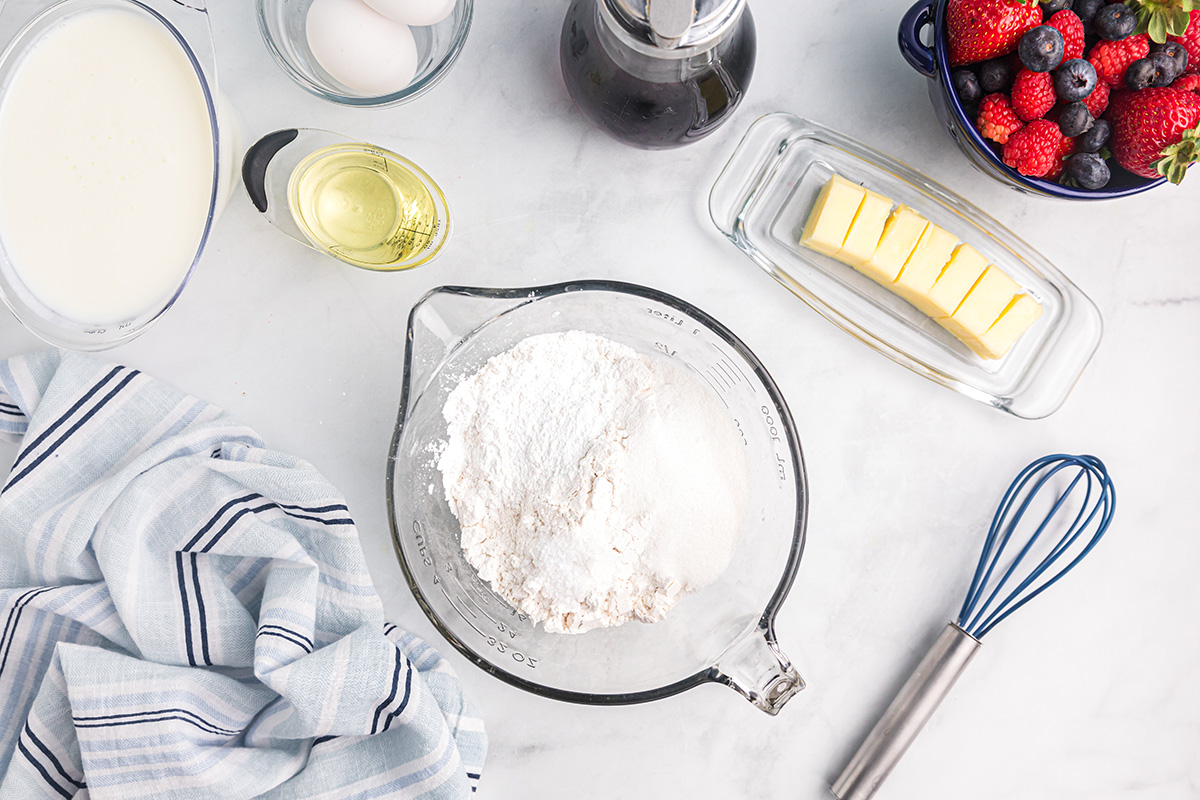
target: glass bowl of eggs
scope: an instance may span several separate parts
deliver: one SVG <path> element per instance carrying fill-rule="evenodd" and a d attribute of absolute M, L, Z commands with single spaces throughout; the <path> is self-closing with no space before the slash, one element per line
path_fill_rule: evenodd
<path fill-rule="evenodd" d="M 449 70 L 465 45 L 472 18 L 473 0 L 257 0 L 259 26 L 269 51 L 286 74 L 307 91 L 330 102 L 352 106 L 377 107 L 405 103 L 434 87 Z"/>

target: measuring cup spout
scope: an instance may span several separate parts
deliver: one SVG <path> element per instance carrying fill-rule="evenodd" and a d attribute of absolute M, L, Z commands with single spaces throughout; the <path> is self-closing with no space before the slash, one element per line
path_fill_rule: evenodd
<path fill-rule="evenodd" d="M 433 289 L 414 305 L 409 317 L 407 338 L 405 391 L 410 403 L 419 396 L 450 354 L 480 328 L 505 312 L 531 301 L 527 293 L 511 296 L 503 292 L 459 287 L 445 286 Z"/>
<path fill-rule="evenodd" d="M 746 633 L 726 651 L 714 668 L 716 681 L 728 685 L 763 711 L 773 716 L 779 713 L 785 703 L 806 686 L 788 658 L 779 648 L 772 630 L 762 625 Z"/>

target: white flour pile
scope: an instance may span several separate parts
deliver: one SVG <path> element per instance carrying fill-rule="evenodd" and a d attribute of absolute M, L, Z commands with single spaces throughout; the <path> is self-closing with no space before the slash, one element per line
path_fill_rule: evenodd
<path fill-rule="evenodd" d="M 460 522 L 465 557 L 494 590 L 549 631 L 576 633 L 635 620 L 659 621 L 680 598 L 713 582 L 725 570 L 739 541 L 748 496 L 748 472 L 742 438 L 726 408 L 696 378 L 664 359 L 646 358 L 627 347 L 595 335 L 573 332 L 530 337 L 494 358 L 452 392 L 444 408 L 450 439 L 438 462 L 449 507 Z"/>

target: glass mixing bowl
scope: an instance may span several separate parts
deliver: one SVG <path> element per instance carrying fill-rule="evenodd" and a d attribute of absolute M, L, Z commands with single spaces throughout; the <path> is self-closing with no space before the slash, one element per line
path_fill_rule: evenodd
<path fill-rule="evenodd" d="M 441 633 L 473 663 L 506 682 L 549 698 L 592 704 L 636 703 L 662 698 L 710 681 L 729 685 L 761 709 L 773 715 L 805 684 L 777 645 L 772 623 L 794 580 L 804 546 L 808 496 L 802 454 L 791 416 L 780 392 L 760 362 L 735 335 L 705 313 L 674 297 L 641 286 L 601 281 L 586 281 L 528 289 L 477 289 L 447 286 L 431 291 L 413 308 L 409 321 L 404 388 L 388 466 L 387 496 L 392 532 L 402 568 L 416 599 Z M 680 601 L 664 620 L 653 624 L 634 623 L 572 635 L 549 633 L 535 625 L 482 582 L 462 555 L 459 526 L 445 500 L 435 456 L 448 435 L 442 409 L 451 390 L 491 358 L 532 335 L 580 330 L 612 339 L 648 356 L 673 359 L 696 375 L 729 409 L 744 437 L 751 479 L 744 538 L 724 575 L 716 583 Z"/>
<path fill-rule="evenodd" d="M 218 93 L 214 49 L 205 0 L 190 0 L 186 5 L 174 0 L 62 0 L 52 3 L 42 0 L 9 0 L 0 3 L 0 40 L 7 43 L 0 57 L 0 87 L 6 86 L 28 52 L 45 33 L 68 18 L 100 9 L 113 9 L 133 12 L 162 25 L 183 51 L 195 72 L 207 108 L 213 148 L 213 175 L 206 219 L 191 265 L 170 297 L 130 318 L 101 324 L 67 318 L 45 304 L 25 285 L 0 243 L 0 298 L 26 328 L 52 345 L 85 351 L 98 351 L 121 345 L 137 337 L 174 305 L 187 285 L 203 253 L 214 222 L 222 210 L 233 185 L 233 152 L 240 148 L 236 122 L 232 110 Z"/>
<path fill-rule="evenodd" d="M 384 95 L 365 95 L 350 88 L 331 76 L 317 61 L 308 44 L 306 30 L 307 13 L 314 0 L 257 0 L 257 13 L 260 30 L 268 50 L 276 62 L 290 78 L 307 91 L 327 101 L 350 106 L 379 107 L 405 103 L 423 94 L 437 84 L 451 68 L 463 49 L 471 26 L 474 0 L 457 0 L 454 9 L 447 18 L 431 26 L 412 26 L 418 53 L 417 72 L 409 85 L 399 91 Z"/>

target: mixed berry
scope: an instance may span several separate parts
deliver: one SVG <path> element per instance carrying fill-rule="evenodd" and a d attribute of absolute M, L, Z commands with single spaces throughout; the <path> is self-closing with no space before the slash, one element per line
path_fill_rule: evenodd
<path fill-rule="evenodd" d="M 1100 189 L 1109 183 L 1114 168 L 1147 179 L 1165 177 L 1178 184 L 1190 164 L 1200 159 L 1200 7 L 1200 0 L 1046 0 L 949 0 L 946 13 L 948 50 L 955 93 L 982 136 L 990 141 L 1007 166 L 1026 176 L 1054 180 L 1086 189 Z"/>

